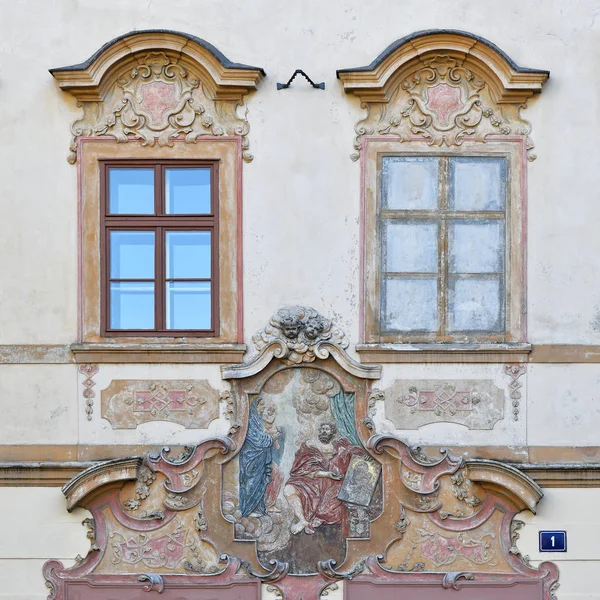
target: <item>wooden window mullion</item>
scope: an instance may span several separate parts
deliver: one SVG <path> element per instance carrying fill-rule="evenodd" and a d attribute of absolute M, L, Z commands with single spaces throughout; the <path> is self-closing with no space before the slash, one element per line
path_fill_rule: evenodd
<path fill-rule="evenodd" d="M 440 157 L 438 186 L 439 208 L 440 213 L 439 220 L 438 259 L 438 315 L 439 323 L 438 336 L 443 337 L 447 334 L 448 311 L 448 227 L 447 220 L 445 216 L 448 208 L 448 191 L 449 187 L 448 182 L 449 162 L 448 157 Z"/>
<path fill-rule="evenodd" d="M 211 328 L 204 335 L 218 335 L 219 325 L 218 280 L 219 273 L 218 236 L 219 191 L 218 186 L 218 163 L 212 161 L 200 164 L 196 161 L 161 161 L 150 165 L 144 161 L 107 161 L 102 163 L 100 184 L 102 201 L 100 238 L 101 254 L 101 269 L 104 275 L 101 287 L 101 306 L 103 323 L 102 330 L 103 335 L 148 335 L 169 336 L 188 335 L 187 331 L 167 330 L 166 323 L 167 274 L 166 269 L 166 231 L 209 231 L 211 236 L 211 273 L 209 278 L 196 278 L 189 281 L 204 281 L 210 283 L 211 293 Z M 154 269 L 154 279 L 133 279 L 130 281 L 145 281 L 154 283 L 154 330 L 112 330 L 110 326 L 110 229 L 119 230 L 144 231 L 153 231 L 155 242 Z M 109 215 L 109 200 L 108 177 L 109 168 L 138 168 L 154 168 L 154 215 Z M 211 201 L 210 214 L 190 215 L 167 214 L 165 181 L 165 168 L 196 168 L 210 168 Z M 195 336 L 196 329 L 188 333 Z"/>

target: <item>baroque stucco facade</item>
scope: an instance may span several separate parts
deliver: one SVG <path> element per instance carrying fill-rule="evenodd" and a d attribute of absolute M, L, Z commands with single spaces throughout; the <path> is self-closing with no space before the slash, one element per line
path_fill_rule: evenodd
<path fill-rule="evenodd" d="M 0 83 L 4 111 L 3 178 L 3 292 L 0 302 L 1 479 L 0 598 L 46 598 L 42 565 L 54 558 L 69 566 L 89 551 L 90 541 L 80 524 L 93 502 L 69 497 L 80 483 L 67 488 L 70 514 L 59 486 L 100 461 L 144 456 L 163 446 L 196 445 L 216 437 L 235 437 L 239 406 L 231 397 L 236 363 L 251 364 L 272 341 L 267 325 L 281 306 L 310 305 L 346 334 L 341 360 L 351 369 L 381 369 L 365 401 L 365 445 L 370 433 L 395 436 L 434 455 L 442 445 L 466 460 L 490 459 L 519 468 L 542 487 L 544 498 L 509 505 L 508 512 L 529 508 L 520 514 L 518 548 L 536 566 L 549 556 L 536 550 L 539 529 L 567 529 L 569 552 L 551 557 L 560 570 L 559 598 L 596 599 L 599 553 L 594 547 L 600 466 L 597 399 L 600 377 L 600 292 L 595 274 L 598 172 L 596 147 L 598 76 L 598 2 L 588 0 L 572 5 L 527 3 L 409 2 L 404 4 L 343 2 L 276 7 L 269 3 L 165 3 L 30 2 L 3 6 Z M 521 135 L 522 155 L 518 167 L 520 261 L 513 270 L 523 275 L 508 282 L 517 301 L 513 343 L 446 348 L 378 343 L 369 338 L 368 286 L 369 230 L 363 207 L 369 204 L 369 149 L 413 133 L 397 123 L 374 121 L 381 104 L 395 106 L 394 83 L 412 68 L 414 56 L 431 50 L 412 40 L 365 72 L 346 68 L 368 64 L 389 45 L 415 31 L 462 30 L 491 41 L 519 65 L 536 68 L 529 80 L 473 37 L 474 68 L 487 82 L 481 101 L 506 110 L 484 116 L 485 127 L 461 148 L 448 137 L 443 151 L 461 152 L 470 144 L 502 144 L 501 136 Z M 100 157 L 206 158 L 217 153 L 227 168 L 222 194 L 230 204 L 226 224 L 234 252 L 223 252 L 226 299 L 222 304 L 223 338 L 202 345 L 190 340 L 128 345 L 101 339 L 94 247 L 94 162 Z M 146 145 L 134 140 L 118 143 L 76 104 L 101 100 L 109 110 L 116 76 L 128 71 L 126 45 L 82 79 L 75 86 L 77 71 L 47 69 L 81 62 L 118 35 L 152 29 L 180 31 L 210 42 L 234 62 L 203 47 L 158 35 L 138 51 L 184 57 L 180 93 L 190 92 L 206 111 L 186 116 L 185 126 L 198 141 Z M 276 89 L 299 67 L 326 89 L 315 89 L 299 76 L 288 89 Z M 438 42 L 444 54 L 464 51 L 451 36 Z M 328 597 L 342 597 L 347 582 L 333 580 Z M 263 598 L 277 597 L 277 585 L 259 587 Z M 253 378 L 270 364 L 242 373 Z M 135 494 L 135 476 L 122 494 Z M 156 55 L 150 67 L 165 68 Z M 316 355 L 318 365 L 335 359 Z M 199 78 L 201 89 L 188 83 Z"/>

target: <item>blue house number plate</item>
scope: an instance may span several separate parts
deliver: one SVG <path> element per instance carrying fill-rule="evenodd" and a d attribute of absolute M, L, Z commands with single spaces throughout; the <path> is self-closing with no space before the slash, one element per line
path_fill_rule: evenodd
<path fill-rule="evenodd" d="M 567 538 L 566 531 L 539 531 L 539 552 L 567 552 Z"/>

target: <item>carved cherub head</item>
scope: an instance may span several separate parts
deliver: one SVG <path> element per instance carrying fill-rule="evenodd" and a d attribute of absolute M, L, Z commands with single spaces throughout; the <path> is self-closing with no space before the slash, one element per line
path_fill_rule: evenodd
<path fill-rule="evenodd" d="M 326 324 L 324 320 L 318 317 L 316 318 L 310 318 L 307 322 L 305 326 L 304 333 L 307 339 L 312 340 L 316 340 L 326 327 Z"/>
<path fill-rule="evenodd" d="M 294 315 L 286 316 L 281 318 L 279 325 L 281 329 L 285 336 L 289 339 L 296 339 L 300 333 L 303 327 L 303 323 L 298 317 Z"/>

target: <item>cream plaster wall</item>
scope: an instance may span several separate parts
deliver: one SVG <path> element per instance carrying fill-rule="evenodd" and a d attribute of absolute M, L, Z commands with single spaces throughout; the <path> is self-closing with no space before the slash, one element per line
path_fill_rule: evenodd
<path fill-rule="evenodd" d="M 459 28 L 490 39 L 522 66 L 549 69 L 552 75 L 541 96 L 532 100 L 525 116 L 531 120 L 538 159 L 529 165 L 528 234 L 528 302 L 529 342 L 600 344 L 600 285 L 597 272 L 600 177 L 596 147 L 600 124 L 600 0 L 507 0 L 503 2 L 390 0 L 276 3 L 271 0 L 154 0 L 148 3 L 131 0 L 30 0 L 17 3 L 0 0 L 0 102 L 2 107 L 0 255 L 0 344 L 69 344 L 77 338 L 77 170 L 67 163 L 70 123 L 81 114 L 72 96 L 61 92 L 46 69 L 82 61 L 113 37 L 135 29 L 170 28 L 208 39 L 232 60 L 264 67 L 269 75 L 248 99 L 252 163 L 244 166 L 244 334 L 247 342 L 280 305 L 303 303 L 336 320 L 354 344 L 358 341 L 359 273 L 359 165 L 350 161 L 354 123 L 364 114 L 355 98 L 344 96 L 334 70 L 368 64 L 392 41 L 414 31 L 431 28 Z M 85 419 L 81 380 L 75 365 L 0 365 L 1 444 L 129 444 L 197 441 L 226 427 L 221 419 L 210 431 L 184 430 L 179 426 L 150 424 L 132 431 L 116 432 L 98 418 L 99 392 L 113 378 L 207 378 L 218 389 L 224 389 L 216 366 L 103 365 L 97 378 L 95 414 L 91 423 Z M 492 436 L 458 426 L 430 425 L 425 432 L 401 432 L 410 442 L 490 444 L 598 445 L 600 365 L 530 365 L 523 379 L 522 419 L 498 424 Z M 47 596 L 39 569 L 48 557 L 69 559 L 88 550 L 81 514 L 68 515 L 58 488 L 0 488 L 0 598 L 39 599 Z M 600 564 L 592 533 L 600 528 L 594 508 L 600 500 L 599 490 L 548 490 L 537 517 L 522 533 L 521 548 L 537 560 L 537 529 L 565 527 L 569 532 L 569 553 L 558 561 L 562 575 L 560 598 L 587 600 L 600 597 L 592 585 Z M 385 366 L 381 387 L 395 378 L 499 378 L 501 365 Z M 302 68 L 316 81 L 326 81 L 326 91 L 313 90 L 300 78 L 291 89 L 277 92 L 275 82 L 287 80 L 295 68 Z"/>
<path fill-rule="evenodd" d="M 600 495 L 600 489 L 547 489 L 538 507 L 538 513 L 534 515 L 527 511 L 517 517 L 527 524 L 520 531 L 520 539 L 517 544 L 524 555 L 528 555 L 535 566 L 541 561 L 548 560 L 556 563 L 560 572 L 560 585 L 556 596 L 561 600 L 595 600 L 600 597 L 597 585 L 597 578 L 600 556 L 596 544 L 600 530 L 600 522 L 597 511 Z M 566 530 L 568 551 L 564 553 L 539 553 L 538 534 L 540 530 Z"/>
<path fill-rule="evenodd" d="M 532 364 L 528 366 L 528 442 L 532 445 L 550 445 L 597 446 L 600 442 L 599 430 L 600 424 L 600 364 L 558 365 Z"/>
<path fill-rule="evenodd" d="M 77 373 L 77 365 L 0 365 L 0 401 L 2 408 L 0 445 L 29 444 L 96 444 L 155 445 L 196 443 L 211 436 L 225 434 L 229 423 L 222 417 L 212 422 L 209 429 L 186 429 L 180 425 L 163 422 L 146 423 L 133 430 L 113 430 L 109 422 L 100 417 L 100 395 L 113 379 L 207 379 L 215 390 L 228 390 L 230 385 L 221 379 L 218 365 L 168 365 L 164 364 L 116 365 L 100 365 L 99 373 L 94 376 L 94 408 L 91 422 L 86 419 L 82 374 Z M 493 430 L 472 431 L 461 425 L 441 423 L 428 425 L 416 430 L 399 429 L 395 432 L 412 444 L 458 445 L 557 446 L 597 446 L 600 417 L 600 364 L 567 365 L 529 364 L 526 372 L 518 381 L 522 383 L 519 420 L 515 421 L 511 418 L 510 378 L 502 372 L 503 364 L 439 365 L 384 365 L 382 378 L 373 385 L 384 390 L 396 380 L 426 379 L 448 382 L 458 379 L 490 379 L 505 393 L 505 419 L 496 423 Z M 376 423 L 380 432 L 394 432 L 394 424 L 385 418 L 383 403 L 377 403 Z"/>
<path fill-rule="evenodd" d="M 72 565 L 77 554 L 85 556 L 89 548 L 89 541 L 86 537 L 86 528 L 81 525 L 81 521 L 90 515 L 84 509 L 77 509 L 71 513 L 66 512 L 66 503 L 59 488 L 0 488 L 0 505 L 4 508 L 0 513 L 0 600 L 45 600 L 48 594 L 42 574 L 43 563 L 51 557 L 61 560 L 65 565 Z"/>
<path fill-rule="evenodd" d="M 78 401 L 76 365 L 0 365 L 0 406 L 1 412 L 0 427 L 2 444 L 72 444 L 77 442 L 78 434 L 77 422 L 78 416 Z"/>
<path fill-rule="evenodd" d="M 0 194 L 11 217 L 0 224 L 0 252 L 12 259 L 1 264 L 1 343 L 60 343 L 74 340 L 76 319 L 76 169 L 65 162 L 71 121 L 80 114 L 72 97 L 59 91 L 47 68 L 82 61 L 112 37 L 131 30 L 162 27 L 185 31 L 206 38 L 233 59 L 265 67 L 269 76 L 248 100 L 254 163 L 244 168 L 245 313 L 247 338 L 282 304 L 304 302 L 336 318 L 355 342 L 358 331 L 358 253 L 359 165 L 349 161 L 354 123 L 362 114 L 357 101 L 344 95 L 335 77 L 335 69 L 367 64 L 392 41 L 411 32 L 432 27 L 465 29 L 490 39 L 521 65 L 551 69 L 552 76 L 541 97 L 533 100 L 526 114 L 533 121 L 538 160 L 529 166 L 529 305 L 530 339 L 535 342 L 600 342 L 600 290 L 592 263 L 600 248 L 594 225 L 599 216 L 600 171 L 596 168 L 595 141 L 599 127 L 596 92 L 600 83 L 599 56 L 597 52 L 599 1 L 551 2 L 508 0 L 501 4 L 463 0 L 452 2 L 411 0 L 399 3 L 382 0 L 320 3 L 312 0 L 278 6 L 269 0 L 205 2 L 155 0 L 147 5 L 131 0 L 45 2 L 34 0 L 19 3 L 2 2 L 0 58 L 4 140 L 0 155 L 4 167 Z M 326 91 L 314 90 L 299 79 L 290 90 L 276 92 L 275 81 L 286 81 L 296 67 L 303 67 L 315 81 L 326 81 Z"/>

